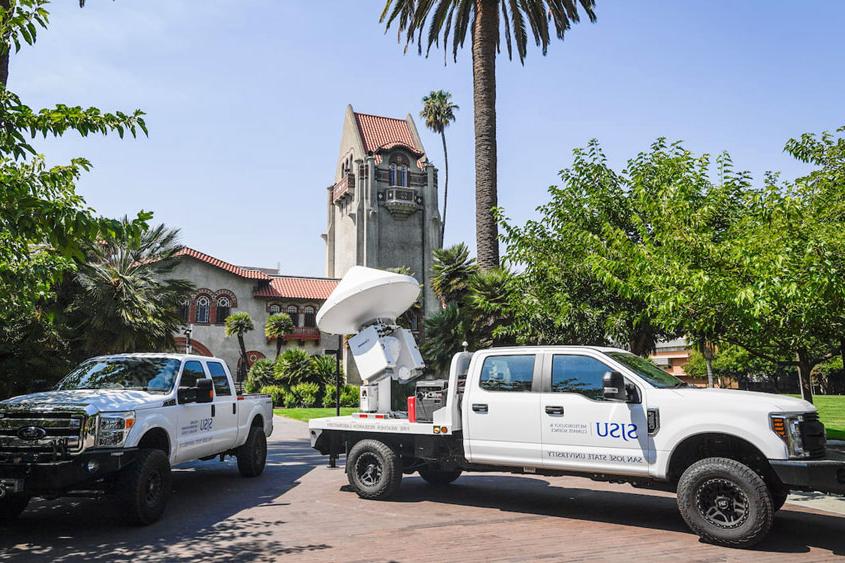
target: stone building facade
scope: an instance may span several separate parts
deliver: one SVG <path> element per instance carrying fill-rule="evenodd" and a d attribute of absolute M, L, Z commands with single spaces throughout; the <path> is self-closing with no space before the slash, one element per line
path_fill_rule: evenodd
<path fill-rule="evenodd" d="M 333 183 L 327 190 L 327 229 L 323 237 L 326 242 L 326 276 L 340 279 L 352 266 L 359 265 L 382 269 L 407 267 L 424 287 L 422 306 L 427 316 L 437 311 L 439 306 L 431 287 L 432 250 L 440 247 L 441 218 L 438 211 L 437 170 L 428 160 L 413 119 L 410 115 L 402 119 L 358 113 L 349 105 L 345 113 L 339 153 Z"/>
<path fill-rule="evenodd" d="M 299 347 L 313 355 L 336 349 L 338 345 L 337 337 L 321 333 L 316 325 L 316 312 L 337 284 L 335 279 L 282 275 L 270 269 L 243 267 L 237 266 L 191 248 L 180 250 L 178 264 L 171 274 L 173 278 L 188 280 L 196 286 L 195 292 L 181 303 L 179 312 L 186 327 L 191 327 L 191 342 L 194 353 L 216 356 L 225 360 L 233 374 L 239 373 L 240 351 L 237 338 L 225 336 L 225 318 L 232 313 L 242 311 L 248 312 L 256 328 L 244 336 L 249 366 L 259 358 L 275 358 L 276 342 L 264 337 L 264 326 L 268 315 L 279 312 L 287 312 L 295 322 L 294 332 L 286 337 L 282 351 L 290 347 Z M 184 351 L 187 344 L 184 334 L 177 336 L 177 350 Z"/>

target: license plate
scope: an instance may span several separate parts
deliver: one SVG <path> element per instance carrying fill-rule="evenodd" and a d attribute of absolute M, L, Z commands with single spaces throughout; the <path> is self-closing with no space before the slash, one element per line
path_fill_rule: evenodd
<path fill-rule="evenodd" d="M 14 493 L 23 492 L 24 488 L 24 479 L 0 479 L 0 486 L 8 493 Z"/>

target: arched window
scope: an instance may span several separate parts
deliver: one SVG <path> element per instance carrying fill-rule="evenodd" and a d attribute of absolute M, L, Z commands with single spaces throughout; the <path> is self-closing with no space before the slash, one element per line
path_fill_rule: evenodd
<path fill-rule="evenodd" d="M 407 165 L 403 165 L 399 167 L 398 173 L 399 175 L 397 185 L 403 187 L 409 187 L 409 169 Z"/>
<path fill-rule="evenodd" d="M 210 301 L 209 297 L 205 296 L 199 296 L 196 301 L 196 307 L 195 322 L 201 324 L 206 324 L 209 322 L 210 308 Z"/>
<path fill-rule="evenodd" d="M 180 321 L 184 324 L 188 324 L 189 320 L 190 301 L 188 297 L 184 296 L 179 300 L 178 307 L 178 314 Z"/>
<path fill-rule="evenodd" d="M 391 162 L 389 170 L 389 186 L 395 186 L 397 181 L 397 165 Z"/>
<path fill-rule="evenodd" d="M 296 306 L 291 305 L 287 308 L 287 312 L 293 322 L 294 327 L 299 326 L 299 315 L 298 310 Z"/>
<path fill-rule="evenodd" d="M 270 314 L 276 314 L 280 313 L 281 309 L 280 305 L 274 303 L 269 306 L 268 310 Z"/>
<path fill-rule="evenodd" d="M 311 328 L 316 327 L 316 312 L 314 308 L 315 307 L 307 306 L 303 309 L 304 317 L 304 326 Z"/>
<path fill-rule="evenodd" d="M 228 297 L 222 296 L 218 297 L 216 307 L 216 323 L 223 324 L 230 313 L 231 303 Z"/>

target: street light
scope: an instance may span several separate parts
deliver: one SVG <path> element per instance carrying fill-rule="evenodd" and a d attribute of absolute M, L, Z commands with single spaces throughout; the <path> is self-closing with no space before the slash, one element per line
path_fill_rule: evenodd
<path fill-rule="evenodd" d="M 340 367 L 343 350 L 343 345 L 342 336 L 338 336 L 338 344 L 337 349 L 324 351 L 324 355 L 334 355 L 336 360 L 335 381 L 335 392 L 336 416 L 340 416 L 340 406 L 341 386 Z"/>

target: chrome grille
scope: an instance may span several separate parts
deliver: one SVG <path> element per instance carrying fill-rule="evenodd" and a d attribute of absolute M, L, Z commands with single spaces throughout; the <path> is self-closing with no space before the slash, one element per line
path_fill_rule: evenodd
<path fill-rule="evenodd" d="M 57 412 L 0 412 L 0 452 L 5 453 L 32 452 L 77 453 L 84 448 L 84 432 L 86 428 L 86 415 L 79 413 Z"/>

